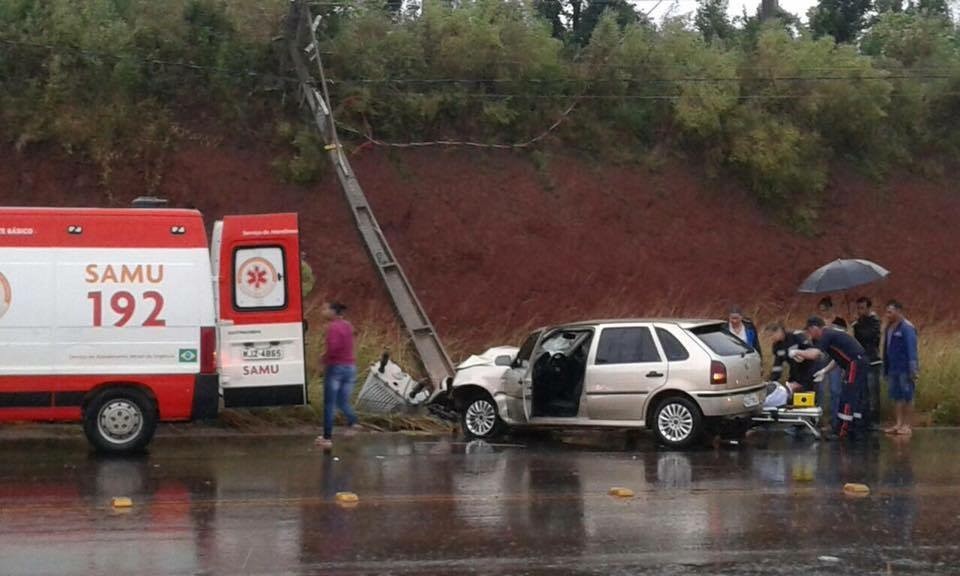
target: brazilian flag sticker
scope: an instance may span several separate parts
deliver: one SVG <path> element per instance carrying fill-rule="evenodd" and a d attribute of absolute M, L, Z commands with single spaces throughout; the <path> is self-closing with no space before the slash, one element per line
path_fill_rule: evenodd
<path fill-rule="evenodd" d="M 195 349 L 179 349 L 179 363 L 193 363 L 197 361 L 198 357 L 197 350 Z"/>

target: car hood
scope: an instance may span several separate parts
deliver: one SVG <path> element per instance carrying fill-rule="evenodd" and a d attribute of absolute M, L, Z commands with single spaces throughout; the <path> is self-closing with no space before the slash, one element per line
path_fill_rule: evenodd
<path fill-rule="evenodd" d="M 492 347 L 480 354 L 471 356 L 457 366 L 457 371 L 482 366 L 491 367 L 496 365 L 495 361 L 497 357 L 508 355 L 514 358 L 519 350 L 517 347 L 507 346 L 501 346 L 497 347 Z"/>

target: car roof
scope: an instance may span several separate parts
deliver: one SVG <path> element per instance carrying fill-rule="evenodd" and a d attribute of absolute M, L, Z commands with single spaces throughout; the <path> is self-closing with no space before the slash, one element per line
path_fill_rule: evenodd
<path fill-rule="evenodd" d="M 685 329 L 691 329 L 703 326 L 719 324 L 723 324 L 725 320 L 711 319 L 681 318 L 634 318 L 602 319 L 588 320 L 559 324 L 550 328 L 578 328 L 602 325 L 633 324 L 636 323 L 652 323 L 673 324 Z"/>

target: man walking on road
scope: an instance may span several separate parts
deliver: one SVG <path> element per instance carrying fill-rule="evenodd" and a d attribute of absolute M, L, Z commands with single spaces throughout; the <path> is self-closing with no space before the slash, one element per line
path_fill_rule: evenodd
<path fill-rule="evenodd" d="M 347 307 L 338 302 L 332 302 L 325 305 L 324 316 L 329 322 L 326 334 L 326 350 L 324 358 L 325 373 L 324 380 L 324 406 L 323 435 L 316 440 L 316 445 L 325 448 L 332 448 L 332 436 L 336 409 L 339 408 L 347 418 L 348 427 L 352 428 L 357 422 L 357 417 L 350 406 L 351 396 L 356 377 L 353 326 L 343 318 Z"/>
<path fill-rule="evenodd" d="M 886 310 L 887 325 L 884 335 L 884 348 L 883 365 L 889 388 L 889 397 L 895 402 L 896 425 L 884 431 L 890 434 L 911 435 L 912 411 L 916 383 L 919 372 L 918 347 L 918 338 L 916 328 L 904 317 L 902 304 L 895 300 L 888 303 Z"/>
<path fill-rule="evenodd" d="M 866 396 L 864 392 L 866 388 L 866 373 L 869 367 L 863 347 L 850 334 L 835 328 L 827 328 L 823 319 L 815 316 L 807 321 L 806 329 L 816 348 L 792 351 L 791 358 L 797 361 L 815 361 L 821 358 L 830 358 L 829 364 L 816 373 L 815 381 L 821 381 L 823 377 L 839 367 L 847 373 L 842 386 L 837 413 L 833 415 L 834 421 L 834 431 L 841 439 L 867 430 L 867 423 L 861 402 Z"/>
<path fill-rule="evenodd" d="M 881 362 L 879 353 L 882 327 L 880 318 L 872 309 L 872 301 L 866 297 L 860 297 L 856 302 L 858 317 L 853 324 L 853 330 L 854 336 L 863 347 L 870 365 L 867 375 L 867 387 L 868 397 L 864 402 L 864 408 L 869 410 L 871 422 L 877 425 L 880 421 L 881 386 L 880 371 Z"/>

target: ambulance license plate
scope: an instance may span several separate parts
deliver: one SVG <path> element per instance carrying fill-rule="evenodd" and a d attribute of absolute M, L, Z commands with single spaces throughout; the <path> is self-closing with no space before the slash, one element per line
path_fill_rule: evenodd
<path fill-rule="evenodd" d="M 745 408 L 751 408 L 756 406 L 760 403 L 759 399 L 759 395 L 757 392 L 748 394 L 743 397 L 743 404 Z"/>
<path fill-rule="evenodd" d="M 271 347 L 269 348 L 247 348 L 243 349 L 243 360 L 279 360 L 283 358 L 283 351 L 281 348 Z"/>

